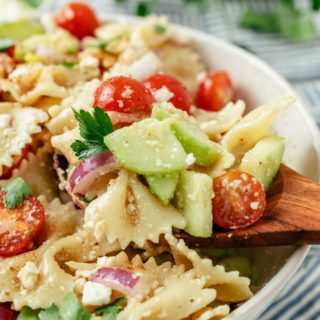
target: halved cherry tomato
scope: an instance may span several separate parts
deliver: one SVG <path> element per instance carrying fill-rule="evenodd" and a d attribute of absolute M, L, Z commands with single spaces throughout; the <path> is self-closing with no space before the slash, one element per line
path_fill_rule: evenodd
<path fill-rule="evenodd" d="M 204 79 L 200 84 L 198 90 L 196 98 L 196 103 L 197 107 L 211 111 L 218 111 L 222 109 L 230 100 L 231 102 L 234 92 L 232 82 L 227 72 L 223 71 L 219 71 L 211 74 Z"/>
<path fill-rule="evenodd" d="M 265 209 L 266 203 L 266 195 L 262 183 L 255 177 L 247 173 L 238 170 L 236 171 L 231 171 L 216 178 L 213 182 L 214 193 L 215 195 L 212 202 L 213 208 L 213 221 L 220 227 L 228 229 L 237 229 L 246 227 L 254 223 L 260 219 Z"/>
<path fill-rule="evenodd" d="M 126 113 L 135 113 L 140 112 L 144 114 L 149 114 L 151 110 L 151 104 L 155 101 L 153 96 L 149 90 L 141 83 L 133 78 L 122 76 L 116 76 L 108 79 L 103 83 L 99 86 L 95 93 L 95 99 L 94 106 L 98 106 L 102 108 L 106 111 L 114 111 Z"/>
<path fill-rule="evenodd" d="M 192 99 L 191 95 L 185 87 L 180 81 L 173 77 L 165 74 L 155 74 L 150 77 L 143 82 L 149 90 L 154 93 L 158 90 L 165 87 L 171 92 L 173 96 L 168 100 L 177 108 L 189 112 L 192 103 Z"/>
<path fill-rule="evenodd" d="M 40 201 L 31 195 L 28 199 L 23 200 L 21 204 L 14 209 L 7 209 L 5 205 L 5 193 L 2 189 L 0 192 L 0 256 L 4 257 L 16 255 L 24 252 L 32 248 L 34 241 L 44 227 L 45 221 L 45 216 L 44 209 Z"/>
<path fill-rule="evenodd" d="M 11 177 L 13 170 L 19 167 L 23 159 L 26 159 L 29 151 L 31 150 L 31 146 L 30 145 L 26 145 L 24 149 L 22 151 L 20 156 L 17 156 L 13 163 L 11 167 L 4 166 L 2 172 L 2 176 L 1 174 L 0 179 L 8 179 Z"/>
<path fill-rule="evenodd" d="M 94 30 L 99 26 L 99 22 L 97 17 L 94 11 L 91 7 L 84 3 L 73 2 L 66 5 L 62 7 L 55 19 L 57 25 L 64 29 L 68 31 L 75 36 L 80 39 L 84 38 L 86 36 L 90 36 L 94 35 Z"/>
<path fill-rule="evenodd" d="M 0 319 L 11 320 L 16 320 L 16 312 L 12 310 L 9 303 L 0 303 Z"/>

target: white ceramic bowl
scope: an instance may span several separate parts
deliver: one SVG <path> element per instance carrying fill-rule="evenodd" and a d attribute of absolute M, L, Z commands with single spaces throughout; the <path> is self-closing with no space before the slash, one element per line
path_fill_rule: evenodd
<path fill-rule="evenodd" d="M 311 179 L 319 182 L 320 138 L 318 129 L 305 104 L 291 85 L 279 74 L 264 62 L 249 52 L 223 41 L 203 32 L 176 25 L 179 32 L 191 38 L 194 45 L 206 63 L 209 70 L 223 69 L 229 72 L 241 97 L 245 99 L 251 109 L 265 102 L 272 97 L 283 94 L 289 94 L 297 97 L 298 101 L 287 111 L 279 116 L 274 126 L 277 132 L 286 139 L 285 162 L 292 168 Z M 308 246 L 297 248 L 285 247 L 256 249 L 254 255 L 261 257 L 261 261 L 272 261 L 265 268 L 264 283 L 260 290 L 249 300 L 229 315 L 228 320 L 255 320 L 274 300 L 295 273 L 308 252 Z M 113 15 L 104 15 L 101 21 L 113 21 L 120 19 L 131 21 L 137 19 L 133 17 Z"/>

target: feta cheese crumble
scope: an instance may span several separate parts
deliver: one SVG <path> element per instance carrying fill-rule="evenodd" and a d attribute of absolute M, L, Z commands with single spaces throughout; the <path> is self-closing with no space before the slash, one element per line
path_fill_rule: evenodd
<path fill-rule="evenodd" d="M 195 163 L 196 160 L 193 154 L 194 153 L 189 153 L 186 158 L 186 163 L 189 167 L 190 166 Z"/>
<path fill-rule="evenodd" d="M 38 267 L 33 262 L 27 261 L 27 262 L 23 268 L 22 267 L 18 274 L 18 278 L 20 279 L 21 283 L 24 288 L 29 290 L 33 289 L 38 279 L 39 271 Z"/>
<path fill-rule="evenodd" d="M 94 282 L 89 281 L 84 284 L 82 300 L 83 305 L 92 306 L 99 306 L 106 305 L 110 303 L 111 289 L 102 284 Z"/>
<path fill-rule="evenodd" d="M 163 102 L 167 102 L 175 95 L 165 86 L 163 86 L 163 87 L 154 92 L 154 97 L 156 101 L 156 102 L 160 103 Z"/>

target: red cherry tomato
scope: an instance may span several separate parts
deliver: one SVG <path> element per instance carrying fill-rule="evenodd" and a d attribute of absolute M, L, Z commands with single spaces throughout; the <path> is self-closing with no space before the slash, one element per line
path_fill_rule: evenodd
<path fill-rule="evenodd" d="M 220 72 L 213 73 L 208 76 L 200 83 L 196 97 L 196 103 L 197 107 L 211 111 L 218 111 L 222 109 L 232 98 L 234 93 L 232 82 L 227 72 L 223 71 L 218 71 Z"/>
<path fill-rule="evenodd" d="M 95 93 L 95 99 L 94 106 L 98 106 L 102 108 L 106 111 L 114 111 L 126 113 L 135 113 L 139 112 L 149 114 L 151 110 L 151 104 L 155 101 L 153 96 L 149 90 L 141 83 L 134 79 L 129 77 L 117 76 L 108 79 L 103 83 L 99 86 Z"/>
<path fill-rule="evenodd" d="M 93 9 L 89 6 L 83 3 L 74 2 L 66 5 L 61 9 L 55 19 L 57 25 L 64 29 L 68 31 L 75 36 L 80 39 L 84 38 L 86 36 L 91 36 L 94 34 L 94 30 L 99 26 L 99 22 L 95 13 Z"/>
<path fill-rule="evenodd" d="M 31 146 L 29 145 L 27 145 L 22 151 L 20 156 L 17 157 L 14 161 L 11 167 L 4 166 L 2 172 L 2 176 L 1 174 L 0 179 L 8 179 L 11 177 L 13 170 L 19 167 L 23 159 L 26 159 L 29 151 L 31 150 Z"/>
<path fill-rule="evenodd" d="M 213 221 L 220 227 L 228 229 L 237 229 L 246 227 L 254 223 L 260 219 L 265 209 L 266 203 L 266 195 L 262 183 L 255 177 L 247 173 L 240 171 L 231 171 L 214 179 L 213 186 L 215 195 L 212 202 L 213 208 Z"/>
<path fill-rule="evenodd" d="M 0 303 L 0 319 L 11 320 L 16 320 L 16 312 L 12 310 L 9 303 Z"/>
<path fill-rule="evenodd" d="M 173 95 L 169 101 L 177 108 L 189 112 L 192 103 L 192 99 L 191 95 L 182 83 L 175 78 L 171 76 L 164 74 L 155 74 L 150 77 L 143 82 L 149 90 L 150 89 L 153 93 L 162 88 L 166 87 Z"/>
<path fill-rule="evenodd" d="M 4 257 L 16 255 L 24 252 L 32 248 L 33 242 L 39 234 L 43 228 L 45 223 L 45 216 L 44 209 L 40 201 L 31 195 L 28 199 L 23 200 L 21 204 L 14 209 L 7 209 L 5 205 L 5 193 L 2 189 L 0 192 L 0 256 Z"/>

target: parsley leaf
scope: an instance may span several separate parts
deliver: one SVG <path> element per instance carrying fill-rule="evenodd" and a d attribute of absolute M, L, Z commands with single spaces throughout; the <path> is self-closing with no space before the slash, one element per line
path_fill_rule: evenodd
<path fill-rule="evenodd" d="M 77 64 L 76 62 L 70 61 L 65 61 L 60 64 L 64 66 L 64 67 L 71 68 L 75 67 Z"/>
<path fill-rule="evenodd" d="M 13 209 L 23 202 L 23 200 L 28 198 L 32 193 L 32 189 L 31 188 L 23 179 L 19 177 L 14 180 L 7 185 L 4 189 L 5 193 L 5 203 L 7 208 L 9 209 Z"/>
<path fill-rule="evenodd" d="M 38 310 L 32 310 L 31 308 L 27 307 L 23 307 L 23 308 L 20 313 L 17 319 L 18 320 L 38 320 Z"/>
<path fill-rule="evenodd" d="M 102 320 L 116 320 L 117 314 L 122 310 L 123 306 L 127 301 L 128 300 L 124 297 L 123 297 L 116 300 L 111 304 L 107 306 L 95 310 L 95 314 L 100 315 L 102 315 Z"/>
<path fill-rule="evenodd" d="M 79 123 L 80 134 L 84 141 L 78 140 L 74 141 L 71 146 L 76 155 L 80 160 L 84 160 L 90 158 L 107 150 L 108 150 L 104 142 L 104 137 L 113 132 L 113 127 L 110 119 L 107 113 L 106 113 L 99 107 L 95 107 L 93 115 L 86 111 L 82 110 L 79 112 L 73 110 L 76 119 Z"/>
<path fill-rule="evenodd" d="M 160 24 L 155 24 L 154 27 L 154 31 L 157 33 L 161 34 L 166 32 L 166 28 Z"/>
<path fill-rule="evenodd" d="M 54 304 L 53 303 L 50 307 L 41 311 L 40 312 L 38 315 L 39 320 L 61 320 L 61 319 L 58 307 Z"/>
<path fill-rule="evenodd" d="M 80 304 L 75 294 L 73 293 L 68 293 L 63 299 L 61 303 L 60 309 L 60 313 L 62 320 L 88 320 L 92 317 L 91 316 L 88 311 L 85 310 Z"/>

